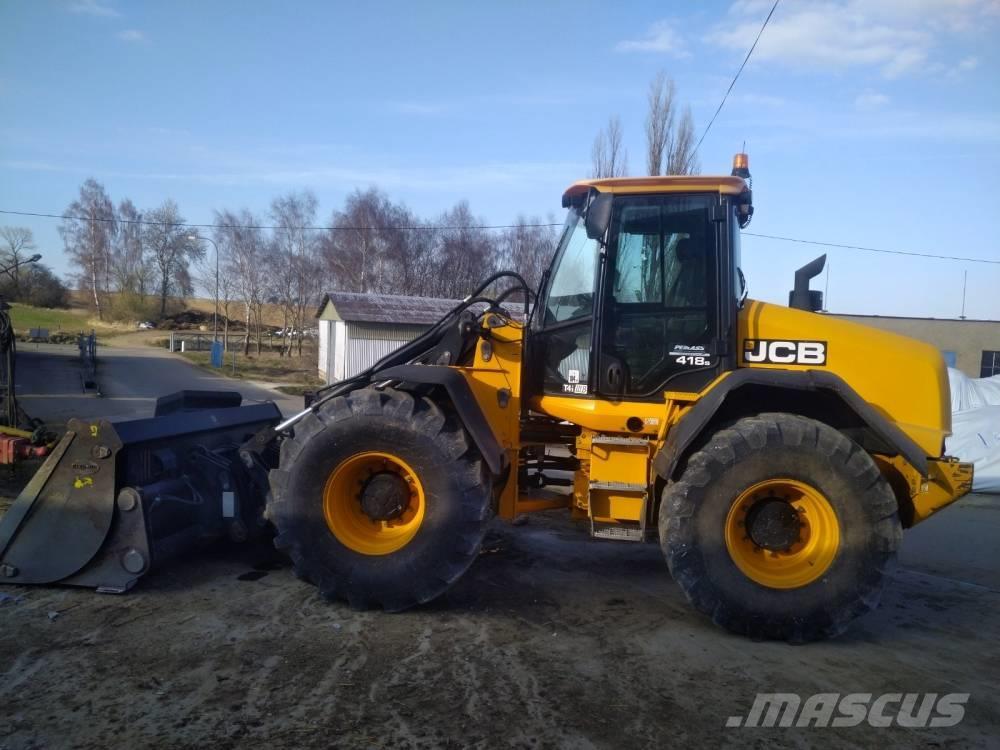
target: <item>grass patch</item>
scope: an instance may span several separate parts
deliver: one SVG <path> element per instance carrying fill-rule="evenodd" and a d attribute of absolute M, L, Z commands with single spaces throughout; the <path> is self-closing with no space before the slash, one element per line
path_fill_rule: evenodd
<path fill-rule="evenodd" d="M 273 353 L 251 354 L 245 357 L 241 351 L 235 352 L 235 369 L 233 362 L 234 352 L 226 352 L 223 368 L 212 368 L 210 364 L 210 352 L 183 352 L 181 356 L 202 367 L 209 369 L 214 373 L 238 379 L 283 383 L 289 386 L 300 387 L 304 390 L 320 386 L 324 383 L 316 375 L 316 356 L 290 357 L 280 357 Z"/>
<path fill-rule="evenodd" d="M 86 311 L 75 309 L 44 308 L 18 303 L 12 303 L 9 313 L 15 334 L 20 337 L 27 337 L 31 329 L 39 328 L 48 329 L 50 335 L 55 339 L 59 335 L 74 335 L 82 332 L 88 333 L 93 329 L 100 338 L 127 332 L 132 328 L 111 325 L 92 319 Z"/>
<path fill-rule="evenodd" d="M 27 334 L 30 328 L 47 328 L 51 333 L 62 332 L 76 333 L 89 329 L 87 315 L 71 309 L 40 308 L 18 303 L 13 303 L 9 312 L 14 329 L 17 334 Z"/>

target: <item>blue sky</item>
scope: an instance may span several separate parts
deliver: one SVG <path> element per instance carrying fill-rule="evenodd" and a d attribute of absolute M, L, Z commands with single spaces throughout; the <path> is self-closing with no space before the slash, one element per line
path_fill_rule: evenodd
<path fill-rule="evenodd" d="M 623 119 L 632 173 L 642 173 L 646 88 L 661 68 L 675 79 L 680 99 L 689 103 L 700 135 L 770 7 L 770 0 L 692 3 L 684 2 L 125 2 L 121 0 L 67 0 L 56 2 L 0 0 L 0 208 L 53 213 L 64 211 L 88 176 L 102 181 L 115 201 L 127 196 L 145 210 L 172 196 L 190 222 L 209 222 L 215 208 L 265 209 L 274 195 L 308 187 L 319 196 L 323 223 L 353 188 L 378 185 L 419 213 L 431 217 L 463 199 L 491 223 L 506 223 L 520 213 L 561 218 L 560 193 L 573 180 L 588 176 L 591 142 L 610 114 Z M 746 140 L 754 176 L 756 215 L 749 231 L 856 245 L 1000 260 L 996 186 L 1000 161 L 1000 0 L 783 0 L 700 152 L 703 173 L 728 172 L 732 154 Z M 1000 319 L 1000 265 L 940 261 L 830 249 L 829 308 L 839 312 L 955 317 L 961 310 L 963 272 L 968 271 L 967 316 Z M 785 302 L 794 270 L 824 249 L 746 237 L 743 261 L 753 297 Z M 47 264 L 67 272 L 55 221 L 0 216 L 0 223 L 31 226 Z"/>

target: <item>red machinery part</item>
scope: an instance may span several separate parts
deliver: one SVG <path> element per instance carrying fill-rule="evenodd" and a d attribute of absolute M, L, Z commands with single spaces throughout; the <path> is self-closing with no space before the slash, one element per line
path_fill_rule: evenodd
<path fill-rule="evenodd" d="M 0 465 L 11 465 L 17 462 L 28 458 L 43 457 L 49 453 L 51 445 L 33 446 L 27 438 L 12 435 L 0 434 Z"/>

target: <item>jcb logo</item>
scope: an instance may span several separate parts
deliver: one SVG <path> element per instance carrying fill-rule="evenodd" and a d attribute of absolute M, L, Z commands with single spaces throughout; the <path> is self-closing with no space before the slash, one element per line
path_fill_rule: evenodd
<path fill-rule="evenodd" d="M 827 343 L 822 341 L 799 341 L 748 339 L 743 342 L 743 362 L 750 363 L 791 364 L 822 366 L 826 364 Z"/>

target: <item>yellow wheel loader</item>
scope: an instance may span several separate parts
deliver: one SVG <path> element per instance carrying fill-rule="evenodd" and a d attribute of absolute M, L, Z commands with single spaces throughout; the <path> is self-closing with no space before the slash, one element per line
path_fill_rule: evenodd
<path fill-rule="evenodd" d="M 179 545 L 179 535 L 246 537 L 269 521 L 298 574 L 330 598 L 395 612 L 432 600 L 454 583 L 477 558 L 489 519 L 564 508 L 596 539 L 660 543 L 672 576 L 695 607 L 723 627 L 746 636 L 802 641 L 832 636 L 876 605 L 903 531 L 970 491 L 972 467 L 941 455 L 950 426 L 949 388 L 942 355 L 928 345 L 819 314 L 821 299 L 808 283 L 823 268 L 823 257 L 797 272 L 788 307 L 749 300 L 740 263 L 740 232 L 754 213 L 746 157 L 738 154 L 732 175 L 598 179 L 573 184 L 562 197 L 569 214 L 557 252 L 536 295 L 517 273 L 495 273 L 433 328 L 360 374 L 319 391 L 305 411 L 281 423 L 273 411 L 221 402 L 210 394 L 181 394 L 166 401 L 158 418 L 116 425 L 73 423 L 45 477 L 27 489 L 0 527 L 0 579 L 12 583 L 61 581 L 122 591 Z M 61 521 L 65 539 L 89 511 L 99 519 L 87 545 L 57 570 L 34 573 L 60 546 L 45 529 Z M 31 505 L 43 519 L 48 508 L 52 523 L 33 531 Z"/>

